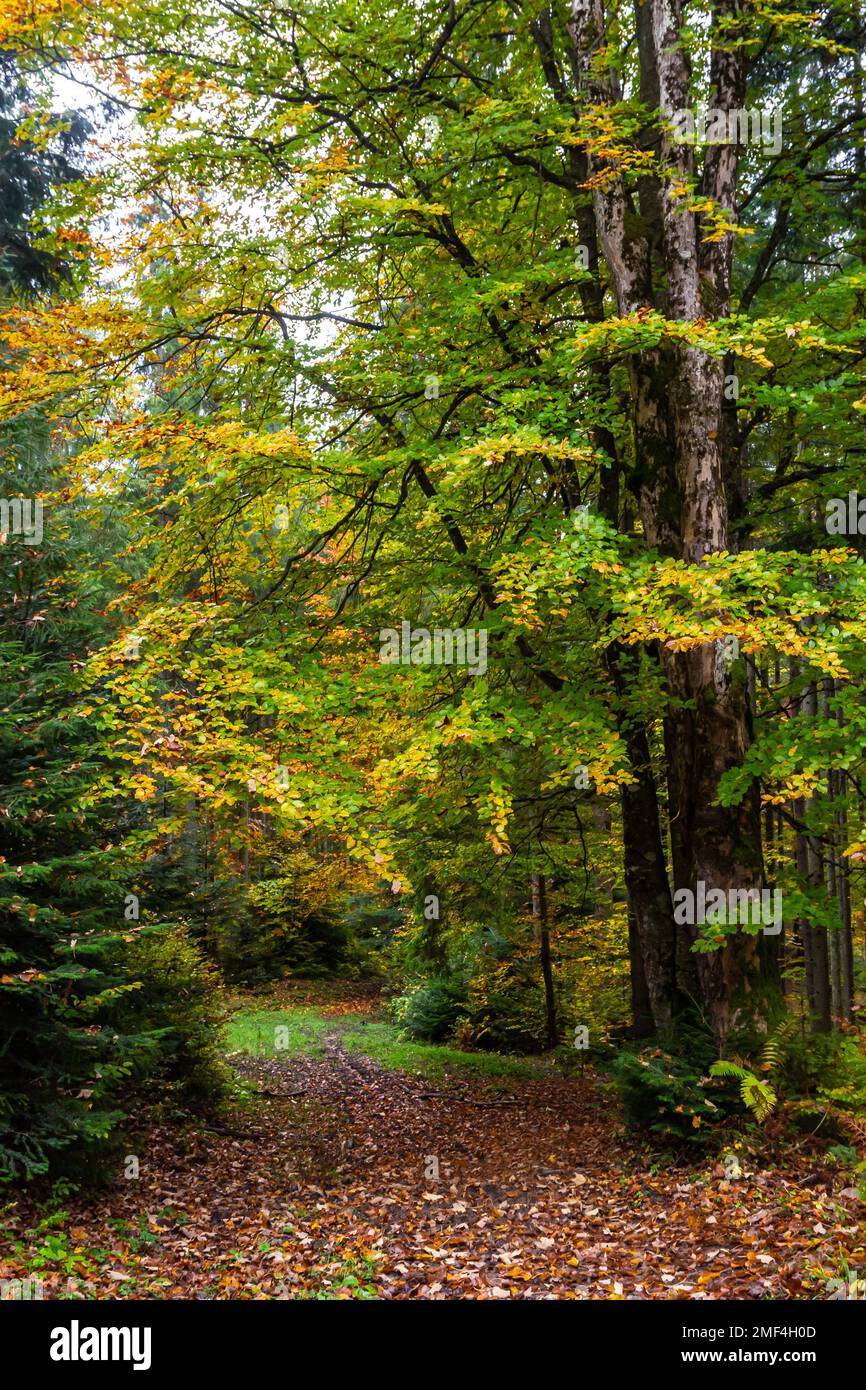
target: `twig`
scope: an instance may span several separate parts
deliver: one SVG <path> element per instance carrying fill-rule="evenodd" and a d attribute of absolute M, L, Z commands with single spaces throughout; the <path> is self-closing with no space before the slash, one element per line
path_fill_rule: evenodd
<path fill-rule="evenodd" d="M 517 1099 L 485 1101 L 460 1096 L 454 1093 L 440 1092 L 415 1092 L 409 1087 L 404 1088 L 419 1099 L 429 1099 L 440 1098 L 459 1103 L 481 1108 L 512 1107 L 526 1106 L 532 1103 L 527 1100 Z"/>
<path fill-rule="evenodd" d="M 290 1092 L 279 1092 L 255 1088 L 251 1088 L 254 1094 L 267 1098 L 288 1099 L 307 1094 L 307 1088 L 304 1088 Z"/>

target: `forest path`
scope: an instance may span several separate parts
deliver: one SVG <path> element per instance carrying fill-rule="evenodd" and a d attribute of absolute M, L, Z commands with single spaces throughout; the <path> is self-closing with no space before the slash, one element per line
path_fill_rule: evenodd
<path fill-rule="evenodd" d="M 826 1286 L 808 1273 L 839 1274 L 843 1255 L 851 1268 L 866 1268 L 862 1203 L 814 1184 L 815 1169 L 803 1155 L 764 1170 L 745 1161 L 742 1179 L 727 1183 L 704 1157 L 690 1167 L 653 1165 L 623 1131 L 616 1104 L 596 1079 L 508 1078 L 507 1089 L 483 1076 L 435 1081 L 390 1070 L 342 1048 L 340 1021 L 326 1032 L 323 1055 L 233 1056 L 233 1066 L 255 1094 L 226 1125 L 182 1132 L 168 1128 L 149 1131 L 139 1144 L 140 1176 L 104 1191 L 64 1200 L 67 1257 L 55 1271 L 45 1267 L 45 1297 L 546 1299 L 827 1297 Z M 33 1247 L 23 1251 L 12 1274 L 33 1268 Z M 22 1204 L 12 1219 L 22 1230 L 27 1215 Z"/>
<path fill-rule="evenodd" d="M 614 1101 L 596 1080 L 524 1079 L 493 1087 L 482 1078 L 437 1083 L 384 1069 L 372 1060 L 343 1052 L 338 1029 L 326 1038 L 325 1058 L 243 1059 L 241 1071 L 264 1089 L 303 1087 L 307 1113 L 292 1128 L 308 1145 L 303 1162 L 321 1165 L 314 1209 L 321 1228 L 332 1230 L 338 1249 L 376 1252 L 375 1284 L 380 1296 L 436 1298 L 689 1298 L 813 1296 L 821 1288 L 806 1278 L 808 1268 L 824 1264 L 835 1270 L 842 1249 L 851 1257 L 865 1237 L 851 1209 L 859 1204 L 800 1184 L 813 1170 L 804 1162 L 801 1174 L 749 1170 L 737 1182 L 728 1182 L 704 1160 L 700 1168 L 647 1169 L 637 1146 L 624 1133 Z"/>

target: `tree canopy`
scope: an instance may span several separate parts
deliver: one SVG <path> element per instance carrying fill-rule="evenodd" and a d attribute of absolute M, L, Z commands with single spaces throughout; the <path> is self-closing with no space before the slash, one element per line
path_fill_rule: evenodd
<path fill-rule="evenodd" d="M 69 709 L 88 734 L 87 773 L 75 793 L 156 922 L 192 930 L 197 988 L 206 992 L 207 956 L 245 985 L 281 970 L 331 969 L 368 934 L 391 952 L 405 1024 L 478 1046 L 549 1050 L 583 1027 L 594 1040 L 657 1038 L 684 1057 L 696 1037 L 760 1119 L 777 1104 L 767 1077 L 792 1026 L 858 1046 L 866 850 L 866 574 L 861 491 L 866 400 L 866 182 L 863 12 L 853 0 L 641 0 L 439 0 L 285 3 L 281 0 L 9 0 L 3 16 L 0 193 L 0 427 L 9 441 L 37 421 L 53 464 L 16 485 L 45 503 L 46 545 L 98 590 L 98 629 L 69 636 Z M 146 1053 L 161 1025 L 133 1009 L 121 1022 Z M 711 1121 L 697 1088 L 679 1112 L 686 1135 Z M 620 1082 L 641 1112 L 633 1052 Z M 91 557 L 66 554 L 74 535 L 95 537 Z M 58 114 L 58 90 L 79 92 L 79 112 Z"/>

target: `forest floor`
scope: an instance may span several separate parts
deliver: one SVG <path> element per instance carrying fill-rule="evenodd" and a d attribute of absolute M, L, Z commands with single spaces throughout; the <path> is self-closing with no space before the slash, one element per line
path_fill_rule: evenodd
<path fill-rule="evenodd" d="M 0 1209 L 0 1278 L 41 1277 L 46 1298 L 712 1299 L 827 1298 L 827 1279 L 866 1268 L 866 1231 L 862 1201 L 812 1155 L 794 1148 L 765 1160 L 744 1155 L 740 1180 L 726 1181 L 721 1164 L 705 1155 L 664 1160 L 626 1134 L 613 1099 L 592 1072 L 566 1078 L 545 1064 L 486 1058 L 474 1067 L 446 1049 L 406 1045 L 375 1016 L 375 993 L 294 985 L 236 1015 L 231 1059 L 244 1091 L 228 1118 L 193 1127 L 151 1126 L 136 1141 L 139 1174 L 94 1192 L 59 1190 L 47 1204 L 19 1198 Z M 275 1052 L 270 1039 L 280 1022 L 289 1032 Z"/>

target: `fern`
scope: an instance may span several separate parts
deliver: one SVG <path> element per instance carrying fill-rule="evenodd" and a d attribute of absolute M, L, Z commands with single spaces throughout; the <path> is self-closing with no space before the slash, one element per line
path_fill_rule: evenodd
<path fill-rule="evenodd" d="M 797 1019 L 792 1016 L 782 1021 L 765 1043 L 761 1056 L 762 1069 L 772 1073 L 778 1070 L 785 1060 L 788 1044 L 798 1025 Z"/>
<path fill-rule="evenodd" d="M 709 1075 L 737 1080 L 740 1084 L 740 1093 L 743 1103 L 759 1122 L 763 1122 L 776 1106 L 778 1098 L 775 1091 L 767 1082 L 763 1081 L 751 1071 L 739 1064 L 729 1060 L 719 1060 L 711 1066 Z"/>
<path fill-rule="evenodd" d="M 769 1082 L 760 1078 L 750 1069 L 735 1061 L 719 1060 L 710 1067 L 710 1075 L 739 1081 L 742 1102 L 759 1122 L 763 1122 L 778 1104 L 778 1095 Z M 772 1076 L 785 1062 L 789 1042 L 797 1027 L 797 1018 L 791 1017 L 782 1021 L 767 1040 L 761 1052 L 760 1069 Z"/>

